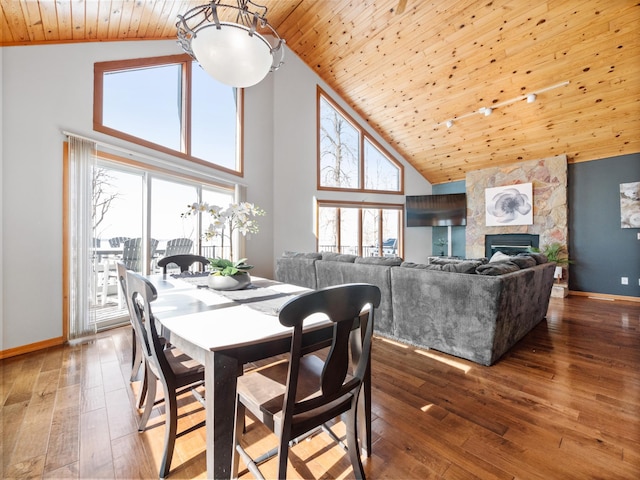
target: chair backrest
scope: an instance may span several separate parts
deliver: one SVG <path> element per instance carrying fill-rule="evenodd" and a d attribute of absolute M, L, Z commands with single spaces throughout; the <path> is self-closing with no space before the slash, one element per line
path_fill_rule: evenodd
<path fill-rule="evenodd" d="M 125 265 L 127 269 L 139 272 L 143 272 L 142 238 L 131 238 L 133 239 L 128 239 L 123 242 L 123 248 L 122 261 Z M 150 260 L 154 256 L 159 242 L 155 239 L 150 239 Z"/>
<path fill-rule="evenodd" d="M 196 263 L 200 263 L 200 271 L 204 271 L 204 268 L 211 262 L 206 257 L 198 255 L 188 254 L 178 254 L 180 255 L 166 256 L 159 260 L 158 259 L 157 265 L 163 269 L 163 273 L 167 274 L 167 266 L 171 264 L 177 265 L 180 269 L 181 273 L 188 271 L 191 266 Z"/>
<path fill-rule="evenodd" d="M 143 354 L 154 375 L 164 383 L 174 374 L 163 352 L 165 345 L 158 334 L 150 303 L 157 298 L 157 291 L 153 284 L 137 273 L 127 270 L 126 275 L 127 301 L 132 310 L 132 322 L 142 348 Z"/>
<path fill-rule="evenodd" d="M 193 244 L 193 240 L 186 238 L 175 238 L 177 239 L 172 239 L 167 242 L 165 252 L 165 256 L 172 256 L 180 254 L 190 254 Z"/>
<path fill-rule="evenodd" d="M 127 269 L 124 263 L 118 261 L 116 265 L 117 267 L 117 276 L 119 285 L 123 293 L 127 306 L 129 314 L 130 321 L 134 330 L 136 338 L 140 338 L 137 325 L 134 321 L 134 312 L 133 307 L 130 301 L 127 289 Z"/>
<path fill-rule="evenodd" d="M 369 363 L 374 319 L 374 310 L 379 306 L 381 295 L 379 288 L 370 284 L 345 284 L 305 293 L 291 300 L 280 309 L 279 318 L 281 324 L 294 328 L 293 333 L 286 392 L 284 402 L 283 429 L 291 428 L 293 416 L 305 412 L 317 409 L 348 395 L 357 396 Z M 300 362 L 304 353 L 302 346 L 303 324 L 306 318 L 315 313 L 325 314 L 334 324 L 332 343 L 326 358 L 320 379 L 321 394 L 310 399 L 297 401 L 296 395 Z M 360 333 L 361 342 L 351 342 L 352 330 L 366 317 L 365 331 Z M 349 373 L 350 359 L 359 356 L 356 367 Z"/>
<path fill-rule="evenodd" d="M 109 245 L 111 248 L 115 248 L 119 247 L 127 240 L 129 240 L 129 237 L 126 237 L 122 236 L 120 237 L 114 237 L 109 239 Z"/>

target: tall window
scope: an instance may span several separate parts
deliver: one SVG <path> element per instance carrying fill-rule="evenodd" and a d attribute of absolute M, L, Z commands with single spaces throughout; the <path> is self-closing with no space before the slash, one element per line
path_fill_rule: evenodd
<path fill-rule="evenodd" d="M 94 69 L 94 129 L 147 147 L 238 175 L 242 175 L 242 90 L 226 86 L 216 81 L 208 75 L 187 54 L 163 57 L 96 63 Z"/>
<path fill-rule="evenodd" d="M 402 256 L 401 247 L 401 241 L 403 206 L 386 204 L 382 205 L 360 203 L 356 205 L 346 202 L 319 201 L 318 206 L 318 230 L 317 234 L 318 242 L 317 251 L 328 251 L 365 256 Z"/>
<path fill-rule="evenodd" d="M 318 88 L 318 188 L 332 190 L 350 190 L 374 192 L 403 193 L 403 167 L 320 89 Z"/>

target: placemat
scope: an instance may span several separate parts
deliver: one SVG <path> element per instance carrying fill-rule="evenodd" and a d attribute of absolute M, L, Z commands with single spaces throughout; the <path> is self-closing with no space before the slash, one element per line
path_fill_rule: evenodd
<path fill-rule="evenodd" d="M 250 284 L 248 287 L 240 290 L 219 290 L 209 289 L 222 296 L 239 304 L 247 305 L 247 306 L 263 313 L 277 316 L 282 305 L 292 298 L 296 297 L 299 294 L 285 293 L 279 292 L 275 290 Z M 200 288 L 209 288 L 207 278 L 209 274 L 206 272 L 184 272 L 184 273 L 170 275 L 174 278 L 178 278 Z"/>

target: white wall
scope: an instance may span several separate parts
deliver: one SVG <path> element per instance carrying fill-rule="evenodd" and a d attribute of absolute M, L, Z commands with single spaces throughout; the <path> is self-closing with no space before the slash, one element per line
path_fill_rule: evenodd
<path fill-rule="evenodd" d="M 99 42 L 78 44 L 1 47 L 0 52 L 2 63 L 2 180 L 2 236 L 0 258 L 2 265 L 2 331 L 0 347 L 4 350 L 62 336 L 62 145 L 65 138 L 61 131 L 65 130 L 148 155 L 154 152 L 92 131 L 93 82 L 93 63 L 128 58 L 139 58 L 181 53 L 175 41 Z M 272 276 L 274 257 L 286 249 L 310 251 L 316 248 L 312 227 L 313 195 L 328 198 L 315 190 L 316 142 L 315 108 L 317 76 L 288 50 L 284 66 L 260 84 L 247 90 L 245 100 L 245 175 L 241 182 L 247 185 L 248 199 L 266 210 L 268 215 L 260 220 L 260 232 L 247 240 L 246 254 L 255 266 L 255 275 Z M 431 248 L 430 229 L 407 229 L 405 233 L 405 256 L 407 260 L 424 261 Z M 431 186 L 405 163 L 405 194 L 431 193 Z M 372 201 L 403 202 L 390 196 L 354 194 L 340 198 Z M 182 165 L 186 162 L 166 155 L 155 155 Z M 343 105 L 349 113 L 360 120 L 348 106 Z M 234 179 L 231 175 L 218 174 L 221 178 Z M 323 88 L 337 98 L 322 82 Z M 386 143 L 381 142 L 389 151 L 393 151 Z M 205 168 L 191 165 L 195 170 Z"/>
<path fill-rule="evenodd" d="M 313 220 L 314 196 L 321 199 L 394 203 L 404 203 L 404 196 L 363 193 L 341 193 L 318 191 L 316 187 L 317 130 L 316 99 L 318 85 L 379 142 L 387 150 L 403 163 L 405 170 L 405 195 L 431 193 L 431 185 L 388 144 L 369 128 L 365 121 L 296 56 L 288 49 L 284 66 L 274 74 L 274 203 L 275 238 L 273 256 L 280 256 L 284 250 L 310 252 L 316 249 Z M 404 232 L 405 260 L 425 263 L 431 249 L 431 228 L 408 228 Z"/>
<path fill-rule="evenodd" d="M 3 49 L 0 47 L 0 212 L 4 217 L 4 198 L 5 192 L 3 170 L 4 161 L 3 120 L 4 116 L 3 101 L 4 97 L 3 66 Z M 0 350 L 4 350 L 4 303 L 3 299 L 4 285 L 4 275 L 0 275 Z M 0 271 L 4 271 L 3 242 L 3 228 L 4 222 L 0 221 Z"/>

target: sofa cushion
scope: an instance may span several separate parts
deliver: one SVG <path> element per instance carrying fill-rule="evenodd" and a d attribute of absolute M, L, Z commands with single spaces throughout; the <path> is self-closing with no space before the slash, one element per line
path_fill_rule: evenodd
<path fill-rule="evenodd" d="M 346 254 L 342 254 L 333 252 L 322 252 L 322 260 L 342 262 L 353 263 L 357 257 L 357 255 Z"/>
<path fill-rule="evenodd" d="M 298 258 L 313 259 L 317 260 L 322 258 L 322 254 L 317 252 L 313 252 L 309 253 L 289 251 L 284 251 L 282 255 L 283 258 Z"/>
<path fill-rule="evenodd" d="M 476 268 L 482 264 L 481 260 L 466 260 L 457 262 L 440 264 L 436 263 L 423 264 L 419 264 L 411 262 L 402 262 L 401 267 L 412 268 L 436 271 L 443 271 L 455 273 L 476 274 Z"/>
<path fill-rule="evenodd" d="M 484 264 L 480 261 L 476 260 L 469 260 L 467 261 L 447 264 L 442 266 L 443 271 L 458 273 L 471 274 L 476 274 L 476 268 Z"/>
<path fill-rule="evenodd" d="M 430 270 L 434 270 L 441 271 L 443 266 L 444 265 L 426 264 L 421 264 L 412 262 L 408 262 L 404 261 L 406 262 L 402 262 L 400 266 L 406 268 L 412 268 Z"/>
<path fill-rule="evenodd" d="M 509 261 L 516 264 L 521 269 L 529 268 L 537 265 L 536 260 L 532 257 L 528 255 L 517 255 L 511 257 Z"/>
<path fill-rule="evenodd" d="M 384 265 L 382 266 L 397 266 L 401 265 L 403 261 L 401 257 L 378 257 L 374 256 L 372 257 L 357 257 L 354 263 L 359 264 Z"/>
<path fill-rule="evenodd" d="M 529 256 L 533 258 L 534 258 L 537 263 L 537 264 L 541 264 L 548 263 L 548 258 L 544 254 L 537 252 L 524 252 L 517 255 L 520 256 Z"/>
<path fill-rule="evenodd" d="M 487 264 L 478 266 L 476 269 L 476 273 L 480 275 L 486 275 L 493 276 L 502 275 L 508 273 L 519 271 L 520 267 L 514 263 L 510 261 L 501 261 L 499 262 L 490 262 Z"/>
<path fill-rule="evenodd" d="M 464 260 L 462 259 L 446 257 L 433 257 L 433 256 L 428 258 L 428 262 L 429 264 L 438 265 L 443 265 L 453 263 L 458 263 Z"/>

